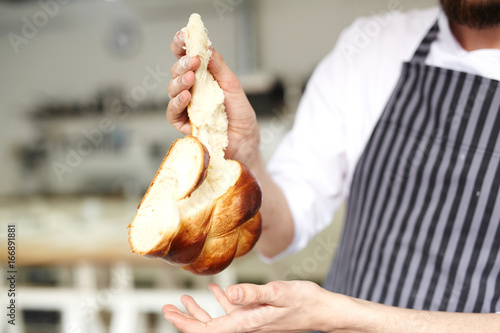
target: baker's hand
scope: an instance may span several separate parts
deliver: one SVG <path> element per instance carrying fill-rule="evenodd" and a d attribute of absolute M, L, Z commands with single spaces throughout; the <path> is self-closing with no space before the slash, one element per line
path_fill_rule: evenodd
<path fill-rule="evenodd" d="M 211 283 L 210 288 L 227 315 L 217 318 L 213 318 L 196 303 L 194 299 L 189 296 L 183 296 L 181 300 L 188 312 L 184 313 L 173 305 L 165 305 L 162 310 L 166 319 L 172 322 L 175 327 L 184 332 L 299 332 L 327 328 L 323 323 L 336 321 L 341 328 L 344 313 L 342 299 L 346 296 L 338 295 L 339 301 L 335 307 L 328 305 L 328 300 L 336 294 L 328 292 L 312 282 L 300 281 L 275 281 L 262 286 L 250 284 L 240 284 L 229 287 L 225 292 L 217 285 Z"/>
<path fill-rule="evenodd" d="M 240 284 L 229 287 L 225 293 L 218 285 L 211 285 L 210 288 L 228 315 L 212 319 L 190 296 L 182 296 L 182 301 L 188 312 L 184 313 L 172 305 L 165 305 L 162 309 L 166 318 L 180 330 L 186 332 L 232 333 L 237 332 L 299 332 L 313 330 L 328 332 L 371 332 L 375 333 L 454 332 L 460 333 L 473 332 L 497 332 L 500 325 L 500 315 L 493 313 L 458 313 L 438 311 L 426 311 L 394 307 L 354 298 L 326 291 L 313 283 L 301 281 L 286 282 L 279 281 L 260 286 L 249 284 Z"/>
<path fill-rule="evenodd" d="M 212 56 L 207 68 L 217 81 L 224 92 L 225 98 L 225 106 L 229 123 L 228 127 L 229 145 L 226 150 L 226 158 L 237 160 L 251 167 L 258 156 L 260 135 L 255 113 L 246 96 L 237 77 L 230 69 L 216 50 L 212 49 Z M 194 71 L 200 66 L 200 60 L 196 57 L 188 57 L 185 51 L 184 32 L 179 31 L 175 36 L 171 44 L 171 50 L 178 60 L 171 68 L 172 79 L 169 84 L 168 91 L 170 98 L 166 113 L 168 121 L 182 133 L 186 135 L 190 133 L 190 124 L 186 109 L 191 99 L 191 94 L 189 90 L 193 85 L 195 81 Z"/>

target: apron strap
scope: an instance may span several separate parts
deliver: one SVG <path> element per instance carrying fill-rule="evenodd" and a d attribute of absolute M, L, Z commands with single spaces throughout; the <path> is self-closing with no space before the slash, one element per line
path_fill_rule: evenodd
<path fill-rule="evenodd" d="M 430 29 L 420 44 L 418 48 L 414 54 L 411 61 L 412 63 L 416 63 L 425 64 L 425 61 L 429 53 L 431 46 L 431 44 L 435 41 L 437 37 L 439 32 L 439 27 L 437 19 L 434 24 Z"/>

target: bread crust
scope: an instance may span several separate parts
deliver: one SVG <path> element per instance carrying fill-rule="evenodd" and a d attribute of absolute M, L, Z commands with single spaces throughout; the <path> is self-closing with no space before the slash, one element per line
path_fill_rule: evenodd
<path fill-rule="evenodd" d="M 216 205 L 213 213 L 211 227 L 210 236 L 217 237 L 226 234 L 235 229 L 247 221 L 255 215 L 261 206 L 262 196 L 261 188 L 257 179 L 253 173 L 248 167 L 241 163 L 236 161 L 231 161 L 239 164 L 240 170 L 240 174 L 234 185 L 229 188 L 222 196 L 217 199 Z"/>
<path fill-rule="evenodd" d="M 253 248 L 257 242 L 261 234 L 262 228 L 262 220 L 261 215 L 259 210 L 256 215 L 239 227 L 239 234 L 237 250 L 235 254 L 235 258 L 242 256 L 249 252 Z"/>
<path fill-rule="evenodd" d="M 218 273 L 230 265 L 237 252 L 239 242 L 242 242 L 240 251 L 241 255 L 249 251 L 257 241 L 261 232 L 261 219 L 258 213 L 261 204 L 262 196 L 261 188 L 257 179 L 251 170 L 243 164 L 236 161 L 240 168 L 240 174 L 235 184 L 228 189 L 223 195 L 216 200 L 215 208 L 212 214 L 210 223 L 211 227 L 202 251 L 197 259 L 189 265 L 181 267 L 198 275 L 210 275 Z M 250 226 L 246 226 L 250 221 Z M 244 228 L 242 232 L 239 229 Z"/>
<path fill-rule="evenodd" d="M 215 205 L 215 201 L 214 201 L 205 209 L 204 209 L 194 216 L 186 218 L 180 221 L 180 227 L 178 231 L 175 235 L 170 245 L 169 251 L 161 258 L 172 265 L 186 265 L 191 263 L 199 256 L 203 249 L 207 237 L 210 230 L 210 221 Z"/>
<path fill-rule="evenodd" d="M 203 250 L 200 255 L 191 265 L 181 267 L 184 269 L 198 275 L 213 275 L 220 272 L 229 266 L 234 258 L 237 248 L 239 234 L 237 229 L 236 229 L 227 234 L 219 237 L 208 237 Z"/>
<path fill-rule="evenodd" d="M 218 273 L 229 266 L 235 256 L 240 256 L 248 252 L 256 244 L 261 232 L 261 217 L 258 211 L 261 205 L 262 195 L 260 184 L 251 170 L 242 163 L 235 161 L 228 161 L 238 165 L 239 172 L 235 183 L 227 189 L 225 193 L 211 202 L 192 216 L 182 217 L 177 230 L 164 232 L 161 239 L 152 248 L 145 251 L 138 250 L 134 244 L 134 240 L 131 234 L 132 229 L 129 230 L 129 241 L 133 252 L 149 258 L 160 258 L 173 265 L 178 265 L 187 270 L 200 275 L 209 275 Z M 193 140 L 204 151 L 202 155 L 204 160 L 199 171 L 200 176 L 189 190 L 189 195 L 181 195 L 182 200 L 189 196 L 206 180 L 210 157 L 207 149 L 196 137 L 186 136 L 185 138 L 176 140 L 171 146 L 158 171 L 152 181 L 138 208 L 140 208 L 151 189 L 158 180 L 162 170 L 169 161 L 172 151 L 184 140 Z"/>

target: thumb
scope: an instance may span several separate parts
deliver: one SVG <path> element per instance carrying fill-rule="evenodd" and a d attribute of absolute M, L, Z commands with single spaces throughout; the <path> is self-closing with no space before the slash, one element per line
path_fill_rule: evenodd
<path fill-rule="evenodd" d="M 208 64 L 208 69 L 217 81 L 223 90 L 226 90 L 232 92 L 238 92 L 241 90 L 241 86 L 237 77 L 234 73 L 225 62 L 221 54 L 211 47 L 212 53 L 211 59 Z"/>
<path fill-rule="evenodd" d="M 278 297 L 279 288 L 275 288 L 268 284 L 264 285 L 244 284 L 239 284 L 227 288 L 226 293 L 228 299 L 232 304 L 237 305 L 267 304 L 275 305 L 276 301 Z"/>

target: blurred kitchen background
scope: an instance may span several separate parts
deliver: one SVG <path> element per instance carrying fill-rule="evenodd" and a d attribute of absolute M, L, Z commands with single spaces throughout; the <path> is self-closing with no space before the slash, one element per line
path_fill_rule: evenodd
<path fill-rule="evenodd" d="M 206 288 L 212 280 L 225 286 L 238 282 L 265 283 L 272 280 L 306 279 L 321 283 L 335 249 L 341 227 L 342 208 L 332 226 L 316 237 L 306 250 L 272 264 L 263 264 L 254 252 L 236 260 L 229 269 L 214 277 L 196 277 L 160 261 L 144 259 L 130 253 L 126 227 L 133 219 L 137 205 L 171 143 L 180 136 L 165 120 L 171 65 L 176 61 L 168 48 L 174 34 L 187 23 L 190 13 L 197 12 L 202 16 L 213 44 L 240 78 L 261 123 L 263 153 L 268 159 L 284 134 L 292 125 L 296 107 L 308 78 L 316 65 L 334 46 L 340 32 L 359 16 L 390 13 L 394 8 L 404 11 L 436 5 L 438 0 L 176 0 L 0 0 L 0 228 L 2 274 L 7 275 L 7 225 L 16 224 L 16 298 L 16 326 L 8 325 L 5 314 L 0 323 L 0 332 L 176 332 L 161 316 L 161 305 L 168 303 L 180 305 L 179 298 L 184 292 L 193 295 L 214 315 L 223 314 Z M 2 307 L 8 305 L 6 277 L 1 281 Z"/>

